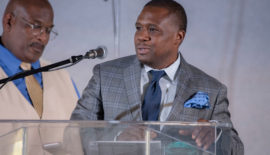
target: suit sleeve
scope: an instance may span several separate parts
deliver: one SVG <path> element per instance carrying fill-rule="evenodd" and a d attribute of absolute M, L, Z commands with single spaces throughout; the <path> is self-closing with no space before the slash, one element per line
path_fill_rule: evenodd
<path fill-rule="evenodd" d="M 104 119 L 104 115 L 102 103 L 101 90 L 100 79 L 101 81 L 100 74 L 100 65 L 96 65 L 93 70 L 93 76 L 90 80 L 88 84 L 84 90 L 81 98 L 80 98 L 76 107 L 72 114 L 71 119 L 72 120 L 102 120 Z"/>
<path fill-rule="evenodd" d="M 222 85 L 222 86 L 217 96 L 217 98 L 215 106 L 212 117 L 213 120 L 217 120 L 221 122 L 228 123 L 232 124 L 230 117 L 230 113 L 228 109 L 229 102 L 227 98 L 227 91 L 226 86 Z M 232 125 L 231 131 L 230 129 L 229 133 L 231 136 L 230 143 L 231 141 L 231 149 L 229 154 L 236 155 L 244 155 L 244 148 L 243 144 L 240 139 L 237 132 Z"/>

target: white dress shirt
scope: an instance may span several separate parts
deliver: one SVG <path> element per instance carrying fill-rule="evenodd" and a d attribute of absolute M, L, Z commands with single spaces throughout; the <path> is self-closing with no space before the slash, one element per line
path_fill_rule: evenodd
<path fill-rule="evenodd" d="M 176 61 L 172 64 L 166 68 L 161 69 L 159 70 L 164 70 L 166 73 L 166 75 L 161 78 L 159 82 L 162 94 L 161 99 L 161 104 L 160 108 L 159 121 L 166 121 L 167 118 L 171 110 L 172 106 L 176 93 L 177 81 L 177 77 L 175 77 L 177 71 L 180 64 L 180 54 L 178 54 L 178 57 Z M 158 69 L 154 69 L 146 65 L 144 65 L 141 70 L 141 80 L 140 85 L 141 91 L 140 89 L 141 95 L 141 99 L 143 103 L 144 96 L 146 92 L 146 90 L 149 84 L 151 77 L 151 76 L 149 73 L 150 70 L 156 70 Z"/>

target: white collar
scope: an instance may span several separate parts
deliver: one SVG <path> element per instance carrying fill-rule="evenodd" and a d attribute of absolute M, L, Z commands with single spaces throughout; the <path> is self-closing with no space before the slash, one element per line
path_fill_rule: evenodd
<path fill-rule="evenodd" d="M 166 68 L 160 69 L 154 69 L 144 64 L 144 66 L 146 73 L 150 71 L 151 70 L 164 70 L 168 76 L 171 81 L 173 81 L 175 79 L 175 75 L 178 68 L 180 64 L 180 54 L 179 52 L 177 60 L 172 64 Z"/>

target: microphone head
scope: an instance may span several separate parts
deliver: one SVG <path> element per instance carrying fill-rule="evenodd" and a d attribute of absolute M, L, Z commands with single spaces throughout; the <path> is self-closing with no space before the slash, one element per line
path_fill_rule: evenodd
<path fill-rule="evenodd" d="M 99 46 L 96 48 L 97 54 L 97 56 L 96 57 L 100 59 L 102 59 L 106 58 L 108 50 L 107 50 L 106 46 Z"/>
<path fill-rule="evenodd" d="M 89 59 L 93 59 L 97 58 L 102 59 L 106 57 L 107 55 L 107 48 L 104 46 L 98 46 L 96 49 L 90 50 L 87 52 L 86 53 L 84 56 L 84 58 Z"/>

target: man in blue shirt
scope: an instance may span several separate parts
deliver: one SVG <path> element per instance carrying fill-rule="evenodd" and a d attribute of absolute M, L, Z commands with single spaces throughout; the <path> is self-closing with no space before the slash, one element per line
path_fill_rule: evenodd
<path fill-rule="evenodd" d="M 52 7 L 48 0 L 10 0 L 5 10 L 2 21 L 3 27 L 3 32 L 0 41 L 0 80 L 23 71 L 21 64 L 24 63 L 31 65 L 31 69 L 35 69 L 48 64 L 45 60 L 39 60 L 50 38 L 56 37 L 56 33 L 52 30 L 54 26 L 53 21 L 54 16 Z M 69 118 L 79 96 L 78 90 L 66 71 L 61 70 L 52 72 L 34 74 L 34 78 L 40 86 L 42 93 L 42 106 L 43 108 L 41 114 L 38 116 L 33 103 L 33 98 L 32 98 L 24 78 L 18 79 L 8 83 L 0 91 L 0 96 L 1 100 L 0 107 L 0 119 L 69 119 Z"/>

